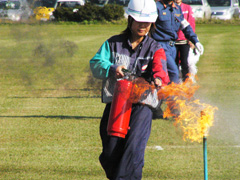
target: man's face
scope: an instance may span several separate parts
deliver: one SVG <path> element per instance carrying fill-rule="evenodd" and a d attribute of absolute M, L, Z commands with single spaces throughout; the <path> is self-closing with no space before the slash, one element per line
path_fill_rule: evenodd
<path fill-rule="evenodd" d="M 149 31 L 151 26 L 151 23 L 149 22 L 138 22 L 134 20 L 131 27 L 132 33 L 134 37 L 142 37 L 146 35 Z"/>

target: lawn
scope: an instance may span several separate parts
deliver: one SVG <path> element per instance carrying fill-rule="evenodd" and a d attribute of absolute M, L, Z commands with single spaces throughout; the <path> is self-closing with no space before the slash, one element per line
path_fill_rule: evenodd
<path fill-rule="evenodd" d="M 103 42 L 112 35 L 116 34 L 125 29 L 126 25 L 110 25 L 46 24 L 0 24 L 0 151 L 0 179 L 68 179 L 91 180 L 104 180 L 105 176 L 98 161 L 98 157 L 101 151 L 101 144 L 99 134 L 99 122 L 104 108 L 98 91 L 87 83 L 89 78 L 89 62 Z M 239 54 L 240 40 L 240 27 L 236 25 L 216 25 L 198 24 L 196 27 L 198 36 L 205 49 L 205 51 L 198 64 L 198 82 L 200 86 L 194 97 L 199 98 L 201 102 L 207 103 L 218 107 L 215 117 L 214 125 L 210 130 L 210 134 L 208 138 L 208 174 L 210 180 L 235 180 L 240 179 L 240 95 L 240 59 Z M 202 143 L 182 141 L 182 132 L 173 126 L 173 121 L 159 119 L 153 121 L 152 131 L 146 151 L 143 179 L 148 180 L 193 180 L 203 180 L 203 148 Z M 155 148 L 160 146 L 162 150 Z"/>

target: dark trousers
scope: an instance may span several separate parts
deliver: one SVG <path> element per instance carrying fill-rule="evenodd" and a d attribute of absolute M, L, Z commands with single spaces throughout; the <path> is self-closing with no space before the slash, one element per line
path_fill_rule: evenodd
<path fill-rule="evenodd" d="M 127 134 L 125 138 L 116 137 L 107 135 L 107 126 L 111 105 L 107 104 L 104 111 L 103 116 L 101 120 L 100 127 L 100 137 L 101 135 L 103 149 L 99 159 L 102 166 L 105 171 L 107 177 L 111 180 L 140 180 L 142 177 L 142 169 L 144 165 L 144 155 L 146 146 L 150 135 L 152 120 L 152 112 L 148 106 L 137 104 L 133 105 L 132 110 L 130 121 L 130 129 Z"/>
<path fill-rule="evenodd" d="M 184 82 L 187 77 L 188 72 L 189 74 L 188 59 L 189 50 L 190 46 L 187 44 L 184 44 L 180 45 L 176 45 L 177 54 L 176 58 L 176 62 L 177 66 L 181 65 L 181 66 L 182 78 Z"/>

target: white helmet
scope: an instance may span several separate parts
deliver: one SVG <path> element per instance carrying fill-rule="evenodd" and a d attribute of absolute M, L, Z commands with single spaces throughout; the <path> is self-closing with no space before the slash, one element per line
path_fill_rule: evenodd
<path fill-rule="evenodd" d="M 156 4 L 154 0 L 130 0 L 129 4 L 128 5 L 127 14 L 129 15 L 137 21 L 140 22 L 150 22 L 154 23 L 158 17 Z"/>

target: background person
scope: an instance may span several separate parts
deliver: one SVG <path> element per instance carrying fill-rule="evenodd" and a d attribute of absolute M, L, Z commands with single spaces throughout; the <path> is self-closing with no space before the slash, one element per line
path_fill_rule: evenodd
<path fill-rule="evenodd" d="M 102 100 L 106 105 L 100 124 L 100 134 L 103 148 L 99 159 L 102 166 L 105 171 L 107 178 L 114 180 L 133 180 L 131 179 L 140 180 L 142 177 L 142 169 L 144 165 L 144 155 L 146 146 L 150 135 L 152 119 L 152 112 L 150 108 L 156 106 L 157 97 L 148 100 L 147 102 L 141 102 L 132 105 L 132 109 L 130 121 L 130 129 L 125 138 L 110 136 L 107 133 L 108 118 L 109 116 L 114 88 L 116 81 L 124 76 L 123 69 L 128 69 L 140 77 L 143 77 L 147 80 L 154 80 L 157 86 L 161 86 L 161 84 L 168 84 L 169 80 L 164 50 L 162 48 L 155 40 L 148 36 L 154 28 L 154 23 L 158 15 L 155 2 L 152 0 L 130 0 L 128 7 L 128 25 L 122 34 L 114 36 L 105 41 L 94 57 L 90 61 L 90 67 L 94 76 L 103 80 Z"/>
<path fill-rule="evenodd" d="M 156 30 L 152 35 L 152 37 L 160 43 L 164 49 L 166 54 L 167 62 L 168 73 L 170 78 L 170 81 L 175 83 L 179 83 L 179 71 L 177 66 L 175 62 L 176 56 L 176 51 L 175 42 L 178 38 L 178 34 L 177 33 L 179 29 L 181 29 L 187 39 L 194 43 L 196 47 L 200 52 L 202 55 L 204 50 L 202 45 L 199 41 L 196 34 L 193 31 L 190 25 L 184 18 L 184 16 L 181 9 L 179 5 L 175 4 L 172 0 L 160 0 L 156 2 L 156 3 L 158 11 L 158 17 L 156 21 Z"/>
<path fill-rule="evenodd" d="M 187 77 L 188 72 L 189 74 L 189 69 L 188 58 L 190 47 L 189 43 L 192 43 L 188 41 L 181 30 L 180 30 L 177 32 L 178 38 L 175 43 L 176 47 L 176 52 L 177 52 L 175 61 L 178 67 L 181 66 L 180 71 L 181 69 L 181 77 L 184 82 Z M 182 3 L 182 0 L 174 0 L 181 8 L 183 14 L 185 19 L 188 21 L 194 32 L 195 32 L 195 19 L 193 16 L 193 14 L 191 6 L 187 4 Z"/>

